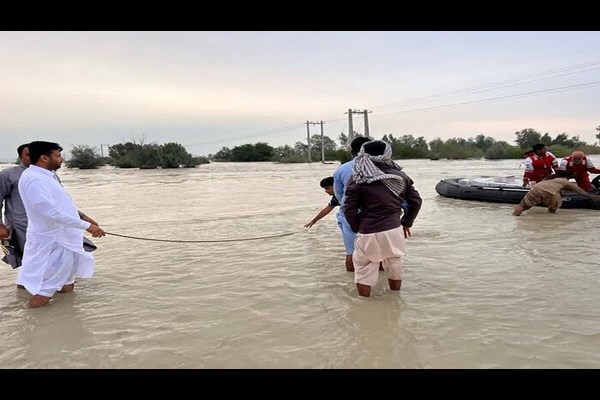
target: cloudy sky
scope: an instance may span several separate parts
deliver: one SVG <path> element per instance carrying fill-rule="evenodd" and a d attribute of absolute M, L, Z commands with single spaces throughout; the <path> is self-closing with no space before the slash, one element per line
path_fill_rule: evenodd
<path fill-rule="evenodd" d="M 428 138 L 470 137 L 481 133 L 512 142 L 516 130 L 531 128 L 554 135 L 565 132 L 593 143 L 600 121 L 600 32 L 457 32 L 368 32 L 266 31 L 238 32 L 4 32 L 0 33 L 0 160 L 12 160 L 20 143 L 36 140 L 58 141 L 68 151 L 73 144 L 102 145 L 142 138 L 147 142 L 180 142 L 194 155 L 207 155 L 223 147 L 263 141 L 272 145 L 293 144 L 306 138 L 306 121 L 325 121 L 325 134 L 336 139 L 340 132 L 348 133 L 347 109 L 368 109 L 371 136 L 411 134 Z M 362 117 L 354 116 L 354 129 L 363 134 L 364 127 Z M 320 131 L 312 126 L 311 134 Z"/>

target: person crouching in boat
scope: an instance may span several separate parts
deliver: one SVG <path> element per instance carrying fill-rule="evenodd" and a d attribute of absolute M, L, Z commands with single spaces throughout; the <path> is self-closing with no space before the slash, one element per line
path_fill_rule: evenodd
<path fill-rule="evenodd" d="M 600 169 L 596 168 L 591 160 L 587 157 L 583 151 L 575 151 L 569 156 L 560 161 L 559 169 L 571 173 L 574 177 L 578 186 L 587 192 L 592 192 L 594 188 L 589 178 L 589 173 L 593 173 L 600 174 Z"/>
<path fill-rule="evenodd" d="M 547 176 L 551 175 L 558 167 L 558 162 L 555 156 L 551 152 L 547 151 L 546 146 L 542 142 L 534 145 L 531 151 L 525 153 L 526 158 L 524 159 L 525 170 L 523 178 L 523 187 L 527 187 L 529 184 L 533 185 L 537 182 L 541 181 Z"/>
<path fill-rule="evenodd" d="M 525 211 L 537 205 L 542 204 L 548 207 L 548 212 L 555 213 L 562 203 L 562 199 L 561 190 L 567 189 L 578 193 L 585 197 L 596 201 L 600 201 L 600 196 L 594 194 L 590 194 L 575 184 L 569 181 L 570 174 L 566 171 L 558 170 L 555 174 L 548 177 L 544 180 L 535 184 L 529 191 L 520 203 L 515 208 L 513 212 L 513 216 L 520 216 Z"/>

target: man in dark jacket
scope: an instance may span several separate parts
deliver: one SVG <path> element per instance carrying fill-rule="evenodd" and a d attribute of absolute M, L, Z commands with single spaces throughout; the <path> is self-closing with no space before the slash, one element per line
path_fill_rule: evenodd
<path fill-rule="evenodd" d="M 380 261 L 387 274 L 390 290 L 400 290 L 402 279 L 402 261 L 405 255 L 405 238 L 410 237 L 410 229 L 421 207 L 422 200 L 418 192 L 414 189 L 412 180 L 391 159 L 392 150 L 388 143 L 381 141 L 372 141 L 364 144 L 355 160 L 353 175 L 347 186 L 345 194 L 345 216 L 352 230 L 357 232 L 353 257 L 355 272 L 355 281 L 359 295 L 369 297 L 373 286 L 377 283 Z M 404 216 L 402 204 L 406 199 L 408 206 Z"/>

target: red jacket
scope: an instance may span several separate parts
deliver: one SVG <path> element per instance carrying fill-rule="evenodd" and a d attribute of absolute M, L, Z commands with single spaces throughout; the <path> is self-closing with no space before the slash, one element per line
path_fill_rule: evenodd
<path fill-rule="evenodd" d="M 589 177 L 589 173 L 600 173 L 600 169 L 596 168 L 591 160 L 584 156 L 582 160 L 578 165 L 573 162 L 572 155 L 563 159 L 560 164 L 559 169 L 567 171 L 573 174 L 578 186 L 587 192 L 591 192 L 594 188 L 590 181 Z"/>
<path fill-rule="evenodd" d="M 553 168 L 558 168 L 558 162 L 555 156 L 551 152 L 548 151 L 541 157 L 534 154 L 528 155 L 524 162 L 525 170 L 523 178 L 532 181 L 539 182 L 545 177 L 554 173 Z"/>

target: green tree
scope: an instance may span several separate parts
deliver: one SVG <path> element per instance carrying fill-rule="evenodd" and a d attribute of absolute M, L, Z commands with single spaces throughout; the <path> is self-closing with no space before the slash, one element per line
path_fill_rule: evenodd
<path fill-rule="evenodd" d="M 337 145 L 335 141 L 328 137 L 329 136 L 324 135 L 323 137 L 324 147 L 325 152 L 334 151 L 337 149 Z M 319 154 L 320 154 L 321 150 L 321 136 L 319 135 L 313 135 L 310 140 L 311 144 L 311 149 L 317 149 Z"/>
<path fill-rule="evenodd" d="M 544 145 L 548 146 L 552 144 L 552 139 L 550 135 L 546 132 L 542 137 L 541 136 L 540 143 L 546 144 Z"/>
<path fill-rule="evenodd" d="M 348 138 L 343 132 L 341 132 L 338 137 L 338 140 L 340 144 L 340 148 L 342 149 L 346 149 L 349 147 Z"/>
<path fill-rule="evenodd" d="M 161 168 L 178 168 L 183 165 L 192 165 L 192 156 L 181 144 L 177 143 L 168 143 L 161 145 L 159 150 L 160 156 L 160 164 L 159 164 Z"/>
<path fill-rule="evenodd" d="M 441 138 L 437 138 L 429 142 L 430 153 L 431 153 L 430 157 L 433 159 L 439 159 L 443 156 L 441 156 L 443 149 L 444 142 Z"/>
<path fill-rule="evenodd" d="M 488 136 L 487 138 L 484 134 L 480 134 L 475 137 L 474 142 L 475 147 L 479 148 L 480 150 L 485 151 L 497 142 L 494 138 Z"/>
<path fill-rule="evenodd" d="M 120 143 L 109 147 L 109 156 L 115 160 L 117 160 L 124 156 L 133 152 L 141 150 L 142 146 L 138 144 L 131 142 L 127 142 L 123 143 Z"/>
<path fill-rule="evenodd" d="M 551 145 L 553 146 L 557 145 L 559 146 L 563 146 L 569 148 L 573 148 L 585 145 L 585 144 L 586 143 L 581 141 L 579 135 L 575 136 L 572 136 L 570 139 L 567 134 L 568 133 L 561 133 L 552 141 Z"/>
<path fill-rule="evenodd" d="M 265 143 L 259 143 L 255 144 L 246 144 L 239 146 L 234 147 L 232 150 L 232 161 L 246 162 L 259 161 L 270 161 L 273 156 L 273 147 Z"/>
<path fill-rule="evenodd" d="M 296 149 L 288 145 L 284 146 L 279 146 L 273 150 L 273 161 L 277 162 L 286 163 L 299 163 L 307 161 L 303 154 L 299 153 Z"/>
<path fill-rule="evenodd" d="M 541 142 L 542 137 L 540 133 L 531 128 L 527 128 L 517 132 L 515 132 L 516 137 L 515 141 L 521 149 L 530 149 L 536 144 Z"/>
<path fill-rule="evenodd" d="M 484 154 L 484 158 L 492 160 L 503 159 L 518 159 L 523 158 L 523 153 L 522 149 L 511 145 L 504 141 L 500 141 L 495 143 L 486 150 Z"/>
<path fill-rule="evenodd" d="M 68 168 L 91 169 L 96 169 L 101 163 L 101 158 L 97 148 L 84 145 L 73 145 L 71 152 L 71 157 L 66 163 Z"/>
<path fill-rule="evenodd" d="M 255 153 L 257 158 L 257 161 L 269 161 L 272 159 L 273 155 L 274 148 L 267 143 L 263 142 L 259 142 L 254 145 L 255 149 Z"/>
<path fill-rule="evenodd" d="M 231 161 L 233 156 L 232 155 L 232 150 L 226 147 L 222 147 L 216 154 L 212 155 L 209 156 L 209 159 L 217 161 Z"/>
<path fill-rule="evenodd" d="M 404 135 L 398 138 L 394 138 L 390 133 L 388 139 L 391 143 L 393 158 L 407 159 L 412 158 L 425 158 L 430 156 L 429 148 L 424 137 L 415 138 L 413 135 Z"/>
<path fill-rule="evenodd" d="M 548 149 L 557 157 L 565 157 L 569 156 L 572 152 L 572 147 L 570 147 L 563 145 L 553 145 Z"/>
<path fill-rule="evenodd" d="M 142 145 L 142 149 L 139 153 L 139 169 L 154 169 L 159 167 L 161 162 L 160 151 L 159 145 L 152 143 L 154 144 L 146 144 Z"/>

